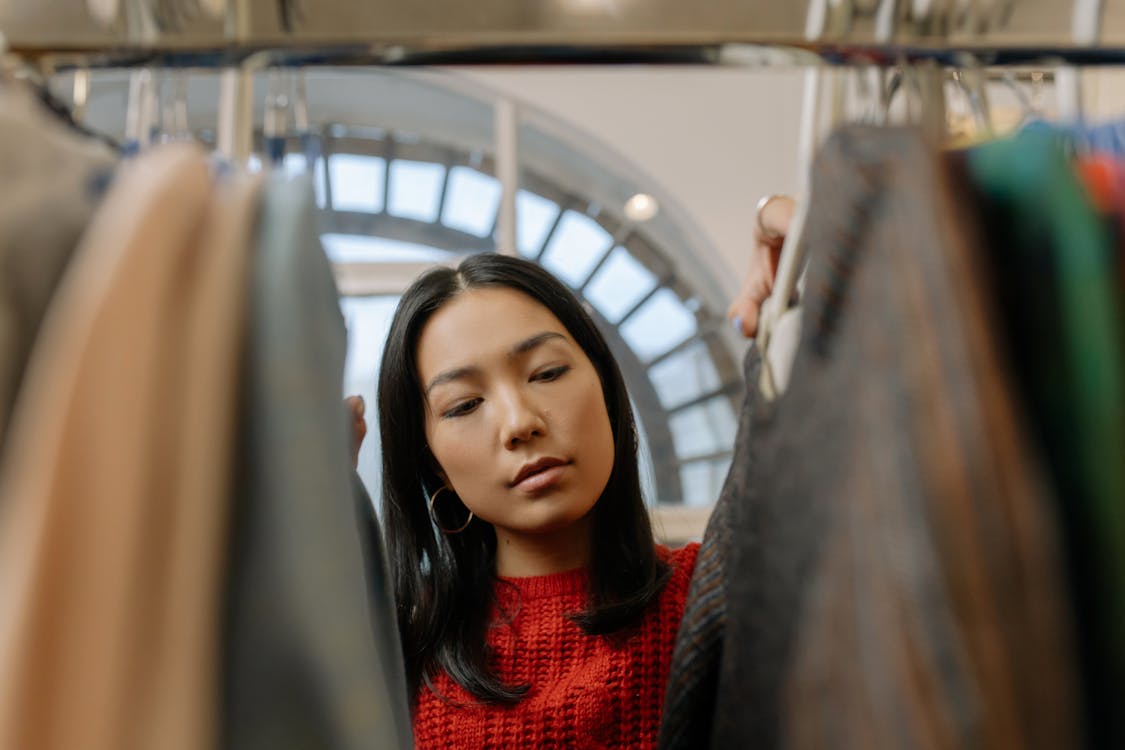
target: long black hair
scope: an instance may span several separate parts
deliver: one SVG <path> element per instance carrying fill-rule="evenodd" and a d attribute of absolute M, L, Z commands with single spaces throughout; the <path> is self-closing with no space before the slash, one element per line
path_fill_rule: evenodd
<path fill-rule="evenodd" d="M 666 582 L 671 571 L 656 555 L 650 521 L 642 498 L 637 462 L 637 431 L 624 380 L 604 339 L 575 296 L 553 276 L 535 264 L 519 258 L 489 253 L 467 257 L 456 270 L 441 267 L 423 274 L 403 295 L 391 324 L 378 382 L 378 400 L 383 466 L 383 515 L 399 624 L 411 696 L 441 669 L 471 694 L 486 703 L 516 703 L 529 687 L 506 685 L 487 667 L 486 635 L 495 579 L 495 534 L 492 526 L 475 520 L 460 534 L 446 534 L 435 528 L 429 514 L 426 495 L 441 485 L 437 464 L 425 441 L 423 392 L 416 364 L 416 349 L 422 329 L 435 311 L 465 290 L 486 287 L 506 287 L 524 293 L 545 306 L 560 321 L 593 364 L 599 376 L 613 434 L 616 459 L 607 486 L 592 510 L 589 608 L 570 617 L 590 636 L 614 633 L 635 623 Z M 460 522 L 443 520 L 443 526 L 455 528 Z"/>

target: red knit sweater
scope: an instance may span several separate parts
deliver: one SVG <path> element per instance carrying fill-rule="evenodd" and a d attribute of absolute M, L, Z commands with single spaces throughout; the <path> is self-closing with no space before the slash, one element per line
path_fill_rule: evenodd
<path fill-rule="evenodd" d="M 529 684 L 530 691 L 516 706 L 472 705 L 458 708 L 445 703 L 424 685 L 420 690 L 414 724 L 417 749 L 532 749 L 544 747 L 649 749 L 655 747 L 673 647 L 684 607 L 698 547 L 697 543 L 674 551 L 658 546 L 658 554 L 674 568 L 669 581 L 637 625 L 614 636 L 588 636 L 564 614 L 581 611 L 586 603 L 588 574 L 583 570 L 538 577 L 502 579 L 515 585 L 497 585 L 496 594 L 498 602 L 488 640 L 494 652 L 493 669 L 508 684 Z M 435 679 L 435 688 L 457 704 L 472 704 L 477 700 L 443 673 Z M 510 623 L 498 618 L 497 611 L 516 612 Z"/>

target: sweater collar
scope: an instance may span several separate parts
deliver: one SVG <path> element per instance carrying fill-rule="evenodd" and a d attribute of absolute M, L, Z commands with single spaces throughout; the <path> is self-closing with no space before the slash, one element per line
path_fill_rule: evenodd
<path fill-rule="evenodd" d="M 589 573 L 587 568 L 579 568 L 564 572 L 539 576 L 519 577 L 497 577 L 496 591 L 499 598 L 505 596 L 518 593 L 522 599 L 556 597 L 579 594 L 584 595 L 588 592 Z"/>

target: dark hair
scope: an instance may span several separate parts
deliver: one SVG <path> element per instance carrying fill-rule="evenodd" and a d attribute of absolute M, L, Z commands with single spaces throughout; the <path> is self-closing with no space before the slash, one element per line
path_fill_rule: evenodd
<path fill-rule="evenodd" d="M 607 486 L 592 510 L 589 608 L 571 617 L 589 635 L 611 634 L 635 623 L 666 582 L 671 571 L 656 555 L 650 521 L 642 499 L 637 463 L 637 434 L 631 406 L 620 370 L 599 330 L 571 292 L 540 266 L 519 258 L 489 253 L 467 257 L 456 270 L 441 267 L 423 274 L 403 295 L 391 324 L 379 378 L 378 399 L 383 469 L 383 513 L 399 624 L 411 697 L 441 669 L 476 698 L 488 703 L 516 703 L 529 687 L 505 685 L 487 666 L 486 636 L 495 580 L 495 532 L 489 524 L 474 521 L 460 534 L 444 534 L 433 526 L 425 495 L 442 484 L 425 437 L 423 396 L 416 364 L 416 349 L 422 329 L 436 310 L 465 290 L 486 287 L 507 287 L 528 295 L 552 311 L 589 358 L 599 375 L 614 439 L 615 461 Z"/>

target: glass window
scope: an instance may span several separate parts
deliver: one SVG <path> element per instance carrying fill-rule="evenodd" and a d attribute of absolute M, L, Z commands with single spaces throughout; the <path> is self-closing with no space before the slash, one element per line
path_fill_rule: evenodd
<path fill-rule="evenodd" d="M 449 252 L 424 245 L 386 239 L 379 237 L 337 234 L 324 234 L 321 238 L 327 255 L 332 262 L 339 263 L 429 262 L 443 262 L 451 256 Z"/>
<path fill-rule="evenodd" d="M 737 420 L 728 398 L 721 395 L 706 401 L 701 404 L 672 414 L 669 420 L 669 424 L 677 456 L 683 459 L 730 450 L 733 442 L 737 427 Z"/>
<path fill-rule="evenodd" d="M 495 221 L 501 196 L 501 187 L 498 180 L 468 167 L 458 166 L 451 168 L 445 204 L 442 213 L 442 223 L 450 227 L 472 234 L 483 237 L 490 232 Z"/>
<path fill-rule="evenodd" d="M 537 194 L 521 189 L 517 194 L 517 239 L 518 251 L 525 257 L 533 257 L 542 246 L 560 211 L 559 206 L 554 202 Z"/>
<path fill-rule="evenodd" d="M 288 153 L 284 155 L 282 166 L 283 173 L 288 177 L 292 178 L 309 172 L 307 158 L 303 153 Z"/>
<path fill-rule="evenodd" d="M 552 236 L 541 260 L 541 264 L 571 286 L 577 288 L 583 283 L 597 262 L 609 248 L 612 241 L 612 236 L 595 221 L 589 217 L 574 211 L 567 211 L 560 222 L 558 228 Z"/>
<path fill-rule="evenodd" d="M 721 384 L 715 365 L 707 346 L 703 341 L 699 341 L 652 367 L 648 373 L 664 408 L 671 408 L 718 389 Z"/>
<path fill-rule="evenodd" d="M 730 459 L 718 461 L 702 461 L 685 464 L 680 469 L 684 505 L 697 507 L 712 505 L 717 501 L 729 469 Z"/>
<path fill-rule="evenodd" d="M 350 154 L 335 154 L 329 158 L 329 169 L 332 188 L 333 208 L 346 211 L 360 211 L 376 213 L 382 211 L 384 203 L 384 180 L 386 165 L 384 158 Z"/>
<path fill-rule="evenodd" d="M 426 162 L 395 160 L 391 162 L 389 188 L 388 212 L 394 215 L 426 222 L 437 222 L 440 207 L 441 191 L 445 170 L 444 165 Z"/>
<path fill-rule="evenodd" d="M 345 364 L 344 395 L 361 395 L 366 402 L 365 418 L 367 433 L 360 450 L 358 472 L 377 508 L 380 508 L 381 460 L 376 394 L 376 384 L 384 347 L 392 316 L 398 303 L 398 296 L 375 296 L 371 297 L 346 297 L 341 300 L 341 309 L 345 319 L 348 337 L 347 355 Z"/>
<path fill-rule="evenodd" d="M 318 207 L 323 208 L 327 205 L 327 194 L 325 164 L 323 157 L 316 159 L 313 177 L 314 190 Z"/>
<path fill-rule="evenodd" d="M 310 169 L 306 153 L 286 153 L 283 160 L 282 170 L 286 177 L 293 178 L 307 173 L 312 176 L 317 206 L 323 208 L 326 204 L 326 191 L 323 158 L 316 158 L 314 168 Z"/>
<path fill-rule="evenodd" d="M 664 288 L 658 291 L 633 315 L 620 326 L 620 332 L 635 353 L 643 360 L 650 360 L 676 346 L 698 331 L 696 319 L 672 290 Z"/>
<path fill-rule="evenodd" d="M 656 276 L 622 247 L 617 247 L 585 289 L 585 296 L 603 315 L 611 323 L 616 324 L 641 298 L 655 287 L 658 281 Z"/>

